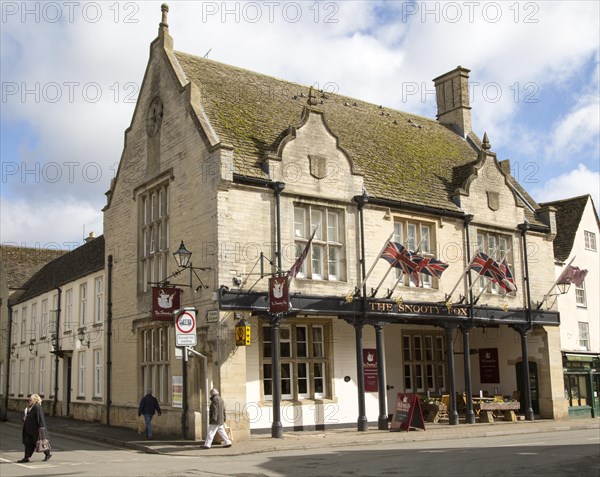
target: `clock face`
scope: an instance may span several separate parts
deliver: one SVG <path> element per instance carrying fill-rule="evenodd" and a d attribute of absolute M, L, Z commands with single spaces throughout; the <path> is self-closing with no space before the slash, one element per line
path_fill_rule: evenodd
<path fill-rule="evenodd" d="M 147 134 L 151 137 L 156 135 L 160 129 L 162 121 L 163 113 L 163 105 L 161 100 L 158 96 L 152 100 L 148 110 L 146 122 Z"/>

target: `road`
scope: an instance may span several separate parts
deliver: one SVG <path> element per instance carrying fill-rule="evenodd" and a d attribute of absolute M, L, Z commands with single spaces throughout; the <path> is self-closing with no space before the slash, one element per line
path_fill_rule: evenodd
<path fill-rule="evenodd" d="M 33 461 L 24 465 L 15 462 L 22 457 L 19 426 L 3 423 L 0 426 L 0 475 L 4 477 L 27 476 L 80 476 L 84 477 L 117 476 L 184 476 L 197 477 L 220 476 L 288 476 L 292 477 L 333 476 L 440 476 L 481 477 L 542 475 L 546 477 L 600 475 L 600 436 L 597 429 L 579 430 L 491 437 L 398 443 L 357 447 L 284 451 L 225 457 L 210 455 L 210 451 L 199 451 L 197 457 L 146 454 L 69 436 L 52 434 L 53 456 L 49 462 L 42 463 L 43 454 L 35 454 Z"/>

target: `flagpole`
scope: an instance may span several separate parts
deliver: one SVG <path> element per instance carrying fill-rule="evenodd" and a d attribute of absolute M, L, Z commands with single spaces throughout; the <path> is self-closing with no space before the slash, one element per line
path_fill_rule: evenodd
<path fill-rule="evenodd" d="M 365 283 L 375 267 L 381 255 L 394 235 L 394 231 L 392 231 L 388 238 L 381 249 L 368 272 L 365 276 L 364 278 L 356 288 L 359 290 L 361 289 L 364 283 Z"/>
<path fill-rule="evenodd" d="M 464 278 L 470 269 L 470 268 L 477 253 L 475 253 L 471 259 L 468 265 L 459 278 L 451 292 L 447 296 L 447 297 L 446 301 L 450 301 L 451 297 L 458 287 L 460 283 Z M 479 247 L 477 247 L 476 250 L 479 250 Z"/>
<path fill-rule="evenodd" d="M 375 297 L 379 289 L 389 274 L 392 269 L 395 268 L 393 264 L 391 264 L 384 276 L 381 280 L 378 285 L 375 289 L 372 295 L 372 297 Z M 397 263 L 397 260 L 396 262 L 393 263 Z"/>
<path fill-rule="evenodd" d="M 572 264 L 576 257 L 575 255 L 567 265 L 561 274 L 558 276 L 553 284 L 538 306 L 538 310 L 542 307 L 543 303 L 550 297 L 553 290 L 556 286 L 557 285 L 559 280 L 561 279 L 565 269 L 566 271 L 571 264 Z"/>

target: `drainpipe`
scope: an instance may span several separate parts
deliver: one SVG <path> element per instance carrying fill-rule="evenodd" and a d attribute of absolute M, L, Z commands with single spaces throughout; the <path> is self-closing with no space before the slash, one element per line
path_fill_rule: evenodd
<path fill-rule="evenodd" d="M 113 255 L 109 255 L 107 263 L 107 308 L 106 312 L 107 328 L 106 355 L 106 425 L 110 426 L 111 391 L 112 354 L 112 283 L 113 261 Z"/>
<path fill-rule="evenodd" d="M 59 366 L 60 344 L 59 336 L 60 330 L 60 323 L 61 301 L 61 295 L 62 291 L 60 287 L 56 287 L 58 294 L 56 315 L 55 338 L 55 377 L 54 398 L 52 412 L 52 416 L 57 416 L 58 398 L 58 392 Z"/>
<path fill-rule="evenodd" d="M 464 377 L 465 381 L 466 407 L 465 416 L 465 420 L 467 424 L 471 424 L 475 423 L 475 415 L 473 409 L 471 377 L 470 336 L 470 331 L 473 326 L 473 298 L 471 273 L 467 273 L 467 277 L 469 289 L 469 306 L 468 310 L 469 314 L 469 324 L 462 328 L 463 340 Z M 469 225 L 473 219 L 473 215 L 468 214 L 464 219 L 464 224 L 466 236 L 466 259 L 469 264 L 471 261 L 470 236 Z"/>
<path fill-rule="evenodd" d="M 6 421 L 8 418 L 8 411 L 9 395 L 10 387 L 9 381 L 11 365 L 11 352 L 12 322 L 12 307 L 7 305 L 8 313 L 8 319 L 7 330 L 8 338 L 7 342 L 6 361 L 7 365 L 6 376 L 6 380 L 4 402 L 4 408 L 3 421 Z"/>
<path fill-rule="evenodd" d="M 527 324 L 522 330 L 521 339 L 523 362 L 523 389 L 525 393 L 525 419 L 529 421 L 534 421 L 534 413 L 532 408 L 529 365 L 528 361 L 527 334 L 532 327 L 531 302 L 530 283 L 528 265 L 527 242 L 526 234 L 529 228 L 529 224 L 526 220 L 523 224 L 519 224 L 518 227 L 521 232 L 525 274 L 526 310 Z"/>

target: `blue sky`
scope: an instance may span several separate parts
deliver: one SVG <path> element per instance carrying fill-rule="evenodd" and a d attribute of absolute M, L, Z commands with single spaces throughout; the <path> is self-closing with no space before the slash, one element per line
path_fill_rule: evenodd
<path fill-rule="evenodd" d="M 485 131 L 499 159 L 510 159 L 515 177 L 538 202 L 590 193 L 598 207 L 600 200 L 599 150 L 600 110 L 599 75 L 600 15 L 598 2 L 530 2 L 382 2 L 341 1 L 207 2 L 171 2 L 168 21 L 176 49 L 209 58 L 307 85 L 314 84 L 374 103 L 434 118 L 436 110 L 432 79 L 460 65 L 470 69 L 473 129 L 481 137 Z M 160 2 L 7 2 L 1 2 L 1 99 L 0 108 L 1 170 L 0 242 L 24 245 L 72 248 L 89 232 L 101 233 L 105 193 L 115 172 L 148 58 L 150 42 L 156 37 L 160 14 Z"/>

